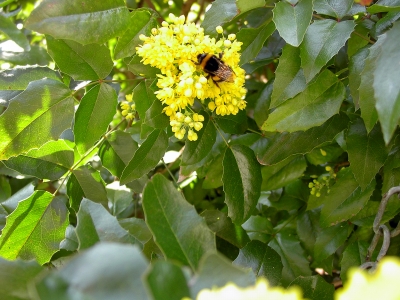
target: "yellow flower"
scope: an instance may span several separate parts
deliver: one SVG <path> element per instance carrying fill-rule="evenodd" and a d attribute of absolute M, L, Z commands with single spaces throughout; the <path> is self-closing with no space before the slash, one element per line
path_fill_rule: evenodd
<path fill-rule="evenodd" d="M 121 102 L 120 107 L 121 105 L 122 112 L 121 110 L 121 115 L 127 120 L 133 120 L 135 116 L 136 111 L 136 107 L 135 103 L 132 102 L 133 96 L 133 94 L 130 94 L 125 96 L 126 101 Z"/>
<path fill-rule="evenodd" d="M 400 299 L 400 290 L 397 286 L 400 276 L 400 259 L 397 257 L 384 257 L 378 264 L 377 270 L 372 274 L 365 270 L 361 270 L 356 268 L 349 270 L 349 280 L 346 284 L 343 289 L 337 291 L 335 295 L 335 300 L 355 300 L 359 299 L 366 300 L 374 300 L 378 299 L 391 300 L 396 300 Z"/>
<path fill-rule="evenodd" d="M 136 53 L 142 58 L 142 63 L 158 68 L 162 72 L 158 76 L 156 97 L 165 105 L 163 112 L 170 117 L 170 121 L 177 120 L 178 113 L 190 118 L 195 122 L 182 122 L 175 132 L 175 137 L 181 140 L 190 128 L 199 131 L 202 127 L 203 116 L 198 120 L 193 119 L 194 113 L 192 107 L 196 99 L 217 114 L 224 115 L 236 114 L 246 108 L 246 101 L 243 100 L 247 91 L 244 87 L 245 79 L 245 71 L 239 67 L 240 55 L 239 53 L 242 43 L 236 40 L 236 35 L 230 34 L 227 40 L 223 37 L 219 39 L 212 38 L 204 34 L 204 29 L 190 22 L 185 22 L 185 16 L 177 17 L 170 13 L 170 23 L 164 21 L 161 28 L 153 28 L 149 37 L 142 35 L 138 38 L 144 43 L 136 49 Z M 234 82 L 220 82 L 216 84 L 212 79 L 197 63 L 197 56 L 204 53 L 210 53 L 216 55 L 223 53 L 223 62 L 233 69 L 235 75 Z M 191 133 L 189 140 L 196 140 L 198 136 Z M 221 26 L 218 31 L 223 31 Z M 182 133 L 184 128 L 186 132 Z"/>

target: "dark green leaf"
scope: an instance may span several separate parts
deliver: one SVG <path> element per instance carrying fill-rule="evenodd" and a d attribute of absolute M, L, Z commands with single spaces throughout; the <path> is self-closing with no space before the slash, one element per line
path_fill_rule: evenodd
<path fill-rule="evenodd" d="M 204 21 L 202 22 L 202 26 L 204 29 L 205 34 L 212 36 L 217 36 L 216 28 L 218 25 L 222 25 L 223 23 L 231 21 L 238 13 L 236 4 L 236 0 L 216 0 L 211 7 L 207 11 L 204 16 Z"/>
<path fill-rule="evenodd" d="M 62 72 L 69 75 L 76 80 L 97 80 L 105 78 L 111 72 L 113 65 L 108 47 L 105 45 L 93 44 L 83 45 L 72 40 L 67 40 L 55 39 L 50 36 L 46 37 L 48 52 Z"/>
<path fill-rule="evenodd" d="M 306 277 L 299 277 L 294 280 L 289 286 L 300 286 L 303 292 L 303 297 L 312 300 L 332 300 L 334 297 L 335 288 L 333 284 L 327 283 L 322 277 L 318 275 Z"/>
<path fill-rule="evenodd" d="M 143 195 L 143 206 L 146 222 L 155 237 L 155 241 L 167 258 L 177 260 L 184 264 L 196 269 L 200 259 L 206 252 L 215 249 L 215 239 L 214 234 L 210 231 L 205 222 L 197 213 L 194 207 L 190 205 L 166 178 L 157 173 L 146 186 Z"/>
<path fill-rule="evenodd" d="M 64 85 L 58 81 L 50 79 L 44 79 L 31 82 L 25 91 L 16 96 L 10 103 L 6 111 L 0 117 L 0 136 L 2 136 L 0 143 L 0 160 L 21 154 L 33 148 L 37 148 L 52 139 L 57 139 L 64 130 L 70 128 L 74 110 L 73 101 L 70 90 Z"/>
<path fill-rule="evenodd" d="M 0 61 L 8 62 L 14 65 L 39 65 L 44 66 L 49 64 L 52 60 L 50 56 L 49 56 L 44 48 L 38 45 L 31 45 L 31 50 L 22 52 L 17 48 L 16 50 L 15 44 L 5 42 L 1 44 L 2 51 L 0 51 Z"/>
<path fill-rule="evenodd" d="M 300 240 L 302 244 L 309 254 L 314 254 L 314 247 L 316 239 L 320 232 L 321 228 L 319 224 L 320 214 L 320 210 L 316 209 L 317 210 L 311 210 L 301 213 L 297 219 L 296 230 Z"/>
<path fill-rule="evenodd" d="M 71 225 L 68 225 L 65 232 L 65 239 L 61 241 L 60 245 L 60 249 L 64 249 L 68 251 L 74 251 L 78 250 L 79 246 L 79 241 L 76 232 L 75 227 Z"/>
<path fill-rule="evenodd" d="M 0 13 L 0 31 L 7 36 L 17 44 L 25 51 L 29 51 L 30 50 L 30 46 L 29 42 L 27 38 L 17 27 L 13 22 L 2 13 L 1 15 Z"/>
<path fill-rule="evenodd" d="M 20 202 L 15 210 L 7 218 L 7 222 L 0 237 L 0 256 L 10 260 L 14 260 L 19 257 L 25 260 L 35 259 L 41 264 L 49 262 L 53 254 L 59 250 L 59 244 L 64 238 L 65 230 L 68 224 L 68 211 L 63 200 L 45 191 L 37 191 L 28 198 Z"/>
<path fill-rule="evenodd" d="M 247 117 L 246 112 L 245 110 L 241 110 L 235 115 L 215 116 L 215 120 L 218 125 L 225 133 L 236 134 L 244 133 L 246 131 L 247 127 Z"/>
<path fill-rule="evenodd" d="M 351 58 L 349 65 L 349 86 L 352 98 L 356 107 L 359 107 L 359 99 L 360 93 L 359 89 L 361 82 L 361 73 L 365 66 L 365 60 L 367 57 L 369 52 L 368 48 L 362 48 L 355 54 Z M 368 105 L 375 111 L 376 116 L 375 121 L 377 117 L 373 101 L 369 101 L 372 102 Z M 368 109 L 364 106 L 362 109 L 361 114 L 363 115 L 365 109 Z M 365 122 L 368 118 L 363 118 Z M 367 128 L 371 128 L 369 125 Z"/>
<path fill-rule="evenodd" d="M 143 63 L 141 63 L 141 57 L 137 55 L 135 55 L 130 59 L 126 59 L 127 67 L 128 65 L 128 70 L 137 75 L 149 78 L 154 78 L 158 74 L 160 74 L 160 69 L 153 67 L 149 65 L 143 65 Z"/>
<path fill-rule="evenodd" d="M 400 1 L 396 0 L 380 0 L 380 1 L 369 7 L 368 7 L 367 11 L 372 14 L 378 13 L 381 12 L 389 12 L 400 11 Z"/>
<path fill-rule="evenodd" d="M 341 270 L 340 274 L 341 278 L 343 281 L 347 281 L 348 277 L 347 271 L 352 267 L 358 267 L 361 265 L 365 262 L 365 258 L 367 253 L 368 243 L 363 241 L 355 241 L 347 246 L 343 253 L 343 255 L 341 261 Z"/>
<path fill-rule="evenodd" d="M 129 12 L 123 0 L 109 0 L 85 2 L 83 6 L 81 1 L 75 0 L 45 0 L 31 13 L 25 25 L 28 28 L 44 34 L 48 34 L 57 39 L 64 39 L 73 40 L 82 44 L 87 44 L 96 43 L 100 44 L 106 42 L 110 39 L 123 33 L 129 23 Z"/>
<path fill-rule="evenodd" d="M 143 123 L 154 128 L 162 129 L 166 128 L 169 124 L 170 123 L 169 118 L 163 111 L 163 106 L 161 102 L 158 99 L 154 101 L 153 102 L 149 109 L 146 111 L 145 116 Z"/>
<path fill-rule="evenodd" d="M 155 80 L 146 80 L 142 81 L 134 88 L 133 93 L 133 101 L 134 101 L 136 105 L 136 109 L 141 119 L 144 121 L 146 112 L 151 106 L 154 101 L 159 101 L 156 97 L 153 90 L 152 91 L 150 87 L 154 84 Z"/>
<path fill-rule="evenodd" d="M 225 195 L 225 201 L 228 207 L 228 214 L 234 223 L 239 224 L 239 225 L 245 222 L 250 216 L 256 205 L 260 195 L 261 181 L 261 173 L 260 166 L 252 150 L 246 146 L 240 145 L 234 145 L 226 149 L 223 161 L 223 184 Z"/>
<path fill-rule="evenodd" d="M 152 235 L 144 220 L 143 219 L 133 218 L 126 218 L 128 219 L 123 219 L 119 220 L 119 224 L 125 229 L 133 236 L 139 241 L 143 244 L 147 243 L 152 237 Z"/>
<path fill-rule="evenodd" d="M 255 0 L 251 1 L 243 0 L 238 0 L 236 4 L 237 4 L 238 10 L 242 13 L 249 11 L 256 8 L 263 7 L 265 4 L 265 0 Z"/>
<path fill-rule="evenodd" d="M 223 173 L 223 168 L 222 164 L 224 155 L 221 152 L 215 159 L 210 162 L 210 167 L 205 176 L 202 186 L 203 189 L 211 189 L 219 187 L 223 185 L 222 179 Z M 197 172 L 199 175 L 198 171 Z"/>
<path fill-rule="evenodd" d="M 346 16 L 349 11 L 354 3 L 354 1 L 352 0 L 344 0 L 340 1 L 334 0 L 316 0 L 314 3 L 314 9 L 317 13 L 334 17 L 335 19 L 340 20 L 345 16 Z"/>
<path fill-rule="evenodd" d="M 271 248 L 265 244 L 259 241 L 250 241 L 244 248 L 240 250 L 239 256 L 235 259 L 233 263 L 246 268 L 251 267 L 253 271 L 257 277 L 262 276 L 268 279 L 269 284 L 273 286 L 278 285 L 281 279 L 283 266 L 281 260 L 280 256 Z"/>
<path fill-rule="evenodd" d="M 360 49 L 369 44 L 368 41 L 365 37 L 367 37 L 370 33 L 370 31 L 375 24 L 371 19 L 366 19 L 361 22 L 357 24 L 347 43 L 347 53 L 349 58 L 352 58 L 353 55 L 357 53 Z"/>
<path fill-rule="evenodd" d="M 148 137 L 139 148 L 135 153 L 132 159 L 128 164 L 124 170 L 121 176 L 121 184 L 127 183 L 135 179 L 137 179 L 148 173 L 151 169 L 155 167 L 164 155 L 166 150 L 168 146 L 168 138 L 165 132 L 159 129 L 155 129 Z"/>
<path fill-rule="evenodd" d="M 271 100 L 271 96 L 273 92 L 273 81 L 269 81 L 261 91 L 257 100 L 254 110 L 254 115 L 253 117 L 259 127 L 263 126 L 262 125 L 268 117 Z"/>

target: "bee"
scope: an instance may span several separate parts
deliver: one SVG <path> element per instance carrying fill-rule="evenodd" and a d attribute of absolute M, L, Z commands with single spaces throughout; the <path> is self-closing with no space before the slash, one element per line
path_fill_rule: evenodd
<path fill-rule="evenodd" d="M 221 60 L 224 53 L 220 53 L 218 57 L 210 53 L 204 53 L 197 56 L 198 62 L 197 64 L 200 65 L 203 70 L 208 74 L 207 78 L 211 77 L 214 83 L 218 86 L 218 82 L 234 82 L 235 74 L 233 70 Z"/>

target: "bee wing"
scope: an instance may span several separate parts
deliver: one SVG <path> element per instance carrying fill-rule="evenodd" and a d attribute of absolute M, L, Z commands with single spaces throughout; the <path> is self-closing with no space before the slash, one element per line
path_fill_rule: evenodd
<path fill-rule="evenodd" d="M 219 61 L 219 69 L 214 72 L 213 72 L 215 76 L 217 76 L 223 81 L 228 81 L 232 80 L 233 70 L 227 65 Z"/>

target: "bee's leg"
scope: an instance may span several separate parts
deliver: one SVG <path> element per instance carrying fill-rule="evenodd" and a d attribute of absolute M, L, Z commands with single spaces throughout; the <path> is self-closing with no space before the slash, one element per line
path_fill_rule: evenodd
<path fill-rule="evenodd" d="M 219 53 L 219 59 L 222 59 L 223 56 L 223 52 Z"/>

